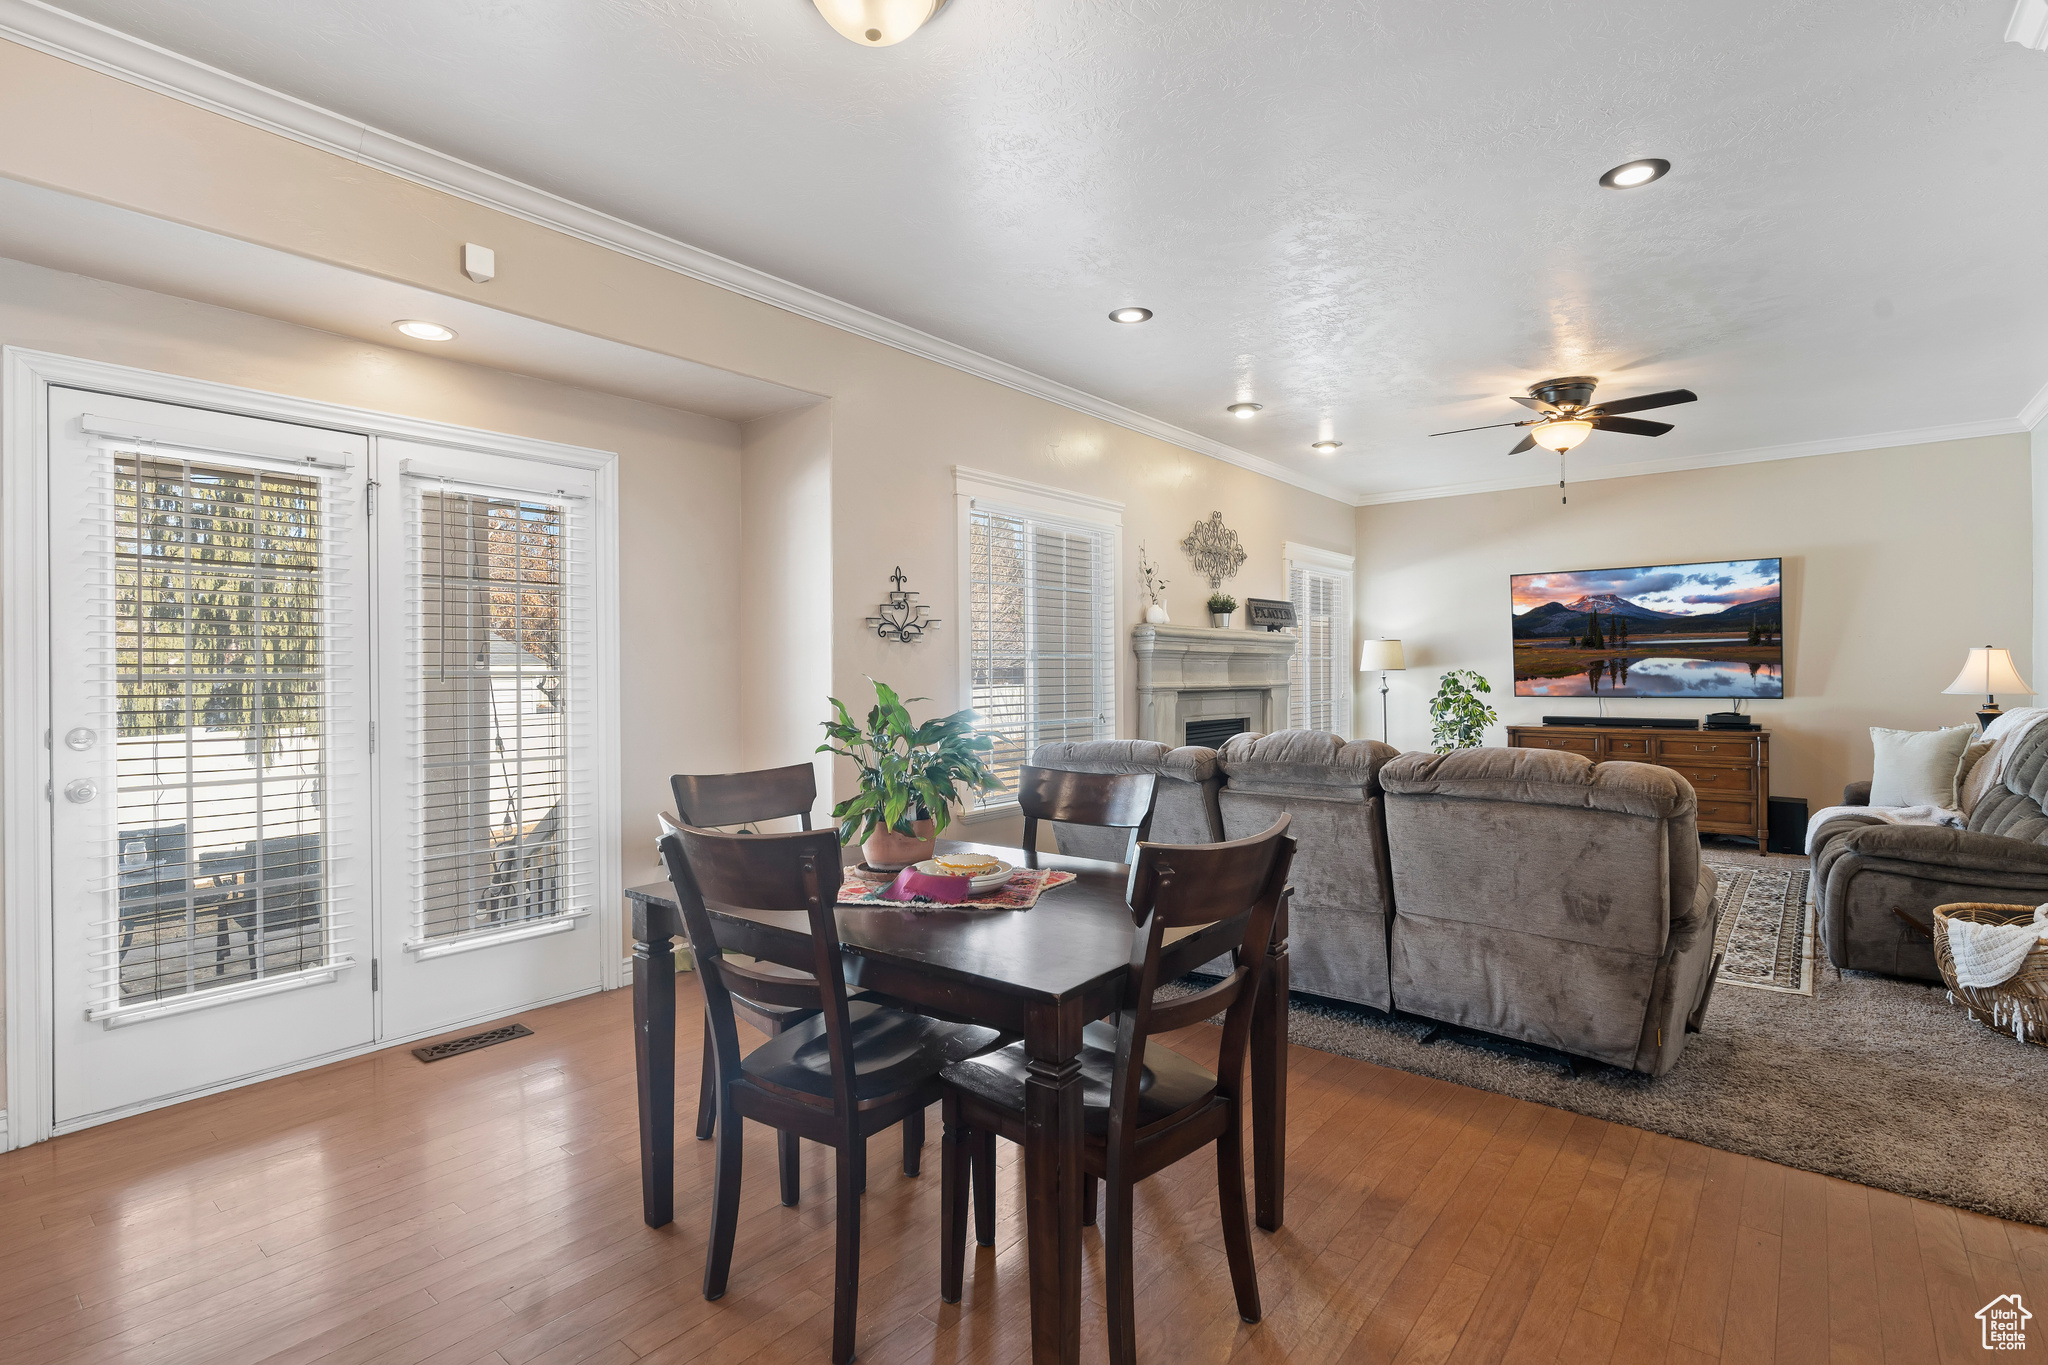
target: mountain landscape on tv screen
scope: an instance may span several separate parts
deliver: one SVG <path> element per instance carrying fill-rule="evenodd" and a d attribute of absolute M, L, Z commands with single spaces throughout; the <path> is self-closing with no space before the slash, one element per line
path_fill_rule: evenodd
<path fill-rule="evenodd" d="M 1751 560 L 1513 576 L 1511 584 L 1515 610 L 1512 625 L 1516 696 L 1772 698 L 1783 697 L 1783 608 L 1779 560 Z"/>

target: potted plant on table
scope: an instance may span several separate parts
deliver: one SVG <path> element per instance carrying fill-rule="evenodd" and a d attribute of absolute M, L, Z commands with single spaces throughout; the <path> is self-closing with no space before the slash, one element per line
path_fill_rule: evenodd
<path fill-rule="evenodd" d="M 1214 591 L 1207 600 L 1207 608 L 1211 616 L 1212 628 L 1226 628 L 1230 626 L 1232 617 L 1238 605 L 1237 599 L 1230 595 Z"/>
<path fill-rule="evenodd" d="M 994 740 L 975 731 L 976 714 L 968 709 L 918 724 L 913 721 L 905 703 L 891 687 L 872 679 L 877 699 L 864 724 L 856 723 L 841 700 L 829 697 L 836 718 L 822 723 L 829 739 L 816 750 L 848 758 L 859 766 L 859 791 L 833 808 L 842 847 L 859 839 L 869 867 L 892 871 L 933 856 L 937 837 L 951 824 L 953 808 L 962 802 L 961 786 L 976 791 L 997 789 L 1002 785 L 984 759 Z"/>

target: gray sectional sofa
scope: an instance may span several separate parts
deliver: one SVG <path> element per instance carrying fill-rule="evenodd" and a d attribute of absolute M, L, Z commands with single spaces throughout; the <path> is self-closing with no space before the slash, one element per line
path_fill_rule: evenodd
<path fill-rule="evenodd" d="M 1830 962 L 1837 967 L 1940 982 L 1931 939 L 1932 909 L 1950 902 L 2038 904 L 2048 900 L 2048 724 L 2013 737 L 2011 752 L 1998 756 L 1997 780 L 1968 805 L 1965 828 L 1890 823 L 1875 815 L 1840 814 L 1820 826 L 1809 839 L 1818 928 Z M 1870 783 L 1853 783 L 1844 795 L 1844 805 L 1867 805 Z"/>
<path fill-rule="evenodd" d="M 1159 842 L 1202 842 L 1253 835 L 1288 813 L 1298 844 L 1288 938 L 1292 985 L 1302 992 L 1464 1025 L 1656 1075 L 1669 1069 L 1706 1010 L 1713 982 L 1714 880 L 1699 858 L 1693 789 L 1670 770 L 1632 763 L 1592 764 L 1582 756 L 1538 750 L 1473 750 L 1451 755 L 1399 754 L 1387 745 L 1308 730 L 1233 736 L 1220 751 L 1125 741 L 1040 746 L 1031 760 L 1039 766 L 1096 772 L 1153 772 L 1160 780 L 1152 834 Z M 1120 860 L 1128 856 L 1126 837 L 1105 831 L 1055 827 L 1061 852 Z"/>

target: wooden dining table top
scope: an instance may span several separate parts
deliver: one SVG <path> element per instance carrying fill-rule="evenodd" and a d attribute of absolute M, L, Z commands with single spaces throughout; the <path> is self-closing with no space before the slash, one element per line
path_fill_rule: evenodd
<path fill-rule="evenodd" d="M 1041 853 L 1039 867 L 1073 873 L 1076 880 L 1044 890 L 1029 909 L 961 909 L 943 906 L 889 908 L 840 904 L 835 911 L 843 950 L 849 955 L 848 985 L 862 984 L 861 958 L 1017 998 L 1020 1003 L 1113 995 L 1129 965 L 1134 924 L 1127 901 L 1129 869 L 1125 864 Z M 727 924 L 755 931 L 731 947 L 758 952 L 763 930 L 785 939 L 792 967 L 809 962 L 808 921 L 802 912 L 772 912 L 713 904 L 712 913 Z M 1230 921 L 1174 934 L 1173 964 L 1184 970 L 1198 964 L 1187 959 L 1199 951 L 1204 961 L 1229 947 L 1234 938 Z M 663 881 L 627 889 L 629 899 L 674 914 L 676 909 L 672 888 Z M 977 843 L 940 841 L 940 852 L 973 851 L 1016 863 L 1021 856 L 1018 849 Z"/>

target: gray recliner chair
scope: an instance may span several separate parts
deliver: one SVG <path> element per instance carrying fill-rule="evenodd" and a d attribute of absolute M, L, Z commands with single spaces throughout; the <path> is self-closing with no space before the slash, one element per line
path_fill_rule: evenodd
<path fill-rule="evenodd" d="M 1578 754 L 1527 749 L 1469 749 L 1442 755 L 1411 753 L 1383 768 L 1395 904 L 1390 965 L 1395 1003 L 1404 1011 L 1557 1049 L 1654 1076 L 1668 1072 L 1706 1013 L 1715 975 L 1715 877 L 1700 859 L 1694 790 L 1669 769 L 1628 762 L 1593 763 Z"/>
<path fill-rule="evenodd" d="M 1811 836 L 1813 885 L 1819 933 L 1829 960 L 1835 966 L 1937 982 L 1941 979 L 1932 944 L 1932 910 L 1954 901 L 2039 905 L 2048 897 L 2048 723 L 2013 737 L 2009 754 L 1995 751 L 1979 761 L 1998 764 L 1983 791 L 1964 794 L 1966 828 L 1893 824 L 1872 816 L 1842 813 L 1826 821 Z M 1853 783 L 1844 793 L 1844 805 L 1868 805 L 1870 782 Z"/>
<path fill-rule="evenodd" d="M 1387 948 L 1393 898 L 1379 773 L 1398 751 L 1378 741 L 1345 741 L 1337 735 L 1313 730 L 1290 730 L 1264 734 L 1239 734 L 1226 741 L 1217 758 L 1225 782 L 1219 795 L 1225 839 L 1247 838 L 1269 828 L 1283 813 L 1292 817 L 1290 832 L 1297 841 L 1288 926 L 1290 985 L 1295 990 L 1385 1009 L 1392 1008 Z"/>
<path fill-rule="evenodd" d="M 1189 844 L 1217 842 L 1224 839 L 1216 795 L 1220 782 L 1214 750 L 1197 746 L 1169 749 L 1164 743 L 1132 740 L 1049 742 L 1034 750 L 1030 761 L 1033 766 L 1065 771 L 1111 774 L 1152 774 L 1158 780 L 1150 836 L 1152 842 Z M 1058 824 L 1053 825 L 1057 850 L 1064 855 L 1129 862 L 1131 835 L 1124 831 Z"/>

